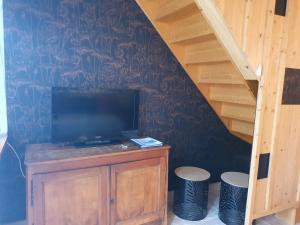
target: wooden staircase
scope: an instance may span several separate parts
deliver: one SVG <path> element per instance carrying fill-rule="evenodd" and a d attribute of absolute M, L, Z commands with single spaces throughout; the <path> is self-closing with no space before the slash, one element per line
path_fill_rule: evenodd
<path fill-rule="evenodd" d="M 224 22 L 221 15 L 213 4 L 210 4 L 211 0 L 136 0 L 139 5 L 147 16 L 187 73 L 207 100 L 229 131 L 234 135 L 249 143 L 253 140 L 254 123 L 256 108 L 256 98 L 257 78 L 245 56 Z"/>

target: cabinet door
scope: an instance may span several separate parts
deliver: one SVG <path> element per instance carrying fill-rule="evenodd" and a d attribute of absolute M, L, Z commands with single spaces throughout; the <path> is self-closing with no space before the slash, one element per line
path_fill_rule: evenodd
<path fill-rule="evenodd" d="M 146 224 L 156 225 L 165 224 L 166 220 L 166 205 L 167 183 L 167 178 L 166 159 L 162 158 L 151 159 L 128 163 L 115 165 L 111 167 L 111 224 L 126 225 L 141 225 Z"/>
<path fill-rule="evenodd" d="M 100 168 L 85 169 L 47 174 L 35 175 L 33 177 L 33 183 L 34 225 L 105 225 L 109 224 L 109 207 L 109 167 L 98 167 Z"/>

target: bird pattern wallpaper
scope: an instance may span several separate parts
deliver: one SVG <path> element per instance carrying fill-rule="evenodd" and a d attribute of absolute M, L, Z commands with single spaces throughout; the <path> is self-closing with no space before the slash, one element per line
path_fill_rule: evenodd
<path fill-rule="evenodd" d="M 174 189 L 174 176 L 173 172 L 176 167 L 185 165 L 201 167 L 211 172 L 213 181 L 218 180 L 222 171 L 235 170 L 248 171 L 251 146 L 230 135 L 158 34 L 134 0 L 14 0 L 4 2 L 4 18 L 6 85 L 8 112 L 9 143 L 15 148 L 23 163 L 26 144 L 51 142 L 51 87 L 77 87 L 89 89 L 120 88 L 141 89 L 140 106 L 140 131 L 142 135 L 156 138 L 171 146 L 169 171 L 170 175 L 169 188 Z M 17 160 L 7 146 L 0 160 L 0 223 L 25 218 L 25 181 L 20 174 Z"/>
<path fill-rule="evenodd" d="M 283 87 L 283 91 L 282 104 L 285 105 L 300 105 L 300 93 L 299 89 L 300 85 L 300 69 L 292 68 L 286 68 L 285 73 L 285 78 Z"/>

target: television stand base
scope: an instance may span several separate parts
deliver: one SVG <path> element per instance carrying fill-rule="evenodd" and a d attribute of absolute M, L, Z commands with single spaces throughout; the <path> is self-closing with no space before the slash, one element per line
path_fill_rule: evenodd
<path fill-rule="evenodd" d="M 83 148 L 86 147 L 90 147 L 108 145 L 121 144 L 129 140 L 123 138 L 122 140 L 121 138 L 119 139 L 104 140 L 90 141 L 85 142 L 77 143 L 72 144 L 77 147 Z"/>

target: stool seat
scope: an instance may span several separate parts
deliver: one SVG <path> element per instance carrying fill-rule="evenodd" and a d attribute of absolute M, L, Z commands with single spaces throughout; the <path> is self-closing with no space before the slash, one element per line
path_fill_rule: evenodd
<path fill-rule="evenodd" d="M 219 207 L 219 219 L 227 225 L 243 225 L 245 220 L 245 216 L 247 196 L 249 180 L 249 175 L 244 173 L 236 172 L 226 172 L 221 175 L 221 187 Z"/>
<path fill-rule="evenodd" d="M 202 181 L 206 180 L 210 178 L 210 173 L 207 171 L 201 168 L 195 167 L 180 167 L 175 170 L 175 174 L 179 177 L 186 180 L 193 181 Z"/>
<path fill-rule="evenodd" d="M 176 179 L 177 183 L 174 194 L 173 212 L 180 218 L 193 221 L 202 219 L 206 217 L 207 213 L 208 193 L 208 189 L 210 174 L 209 172 L 203 169 L 195 167 L 180 167 L 175 170 Z"/>
<path fill-rule="evenodd" d="M 225 182 L 230 185 L 242 188 L 248 188 L 249 180 L 249 175 L 244 173 L 236 172 L 226 172 L 221 175 L 221 180 Z"/>

